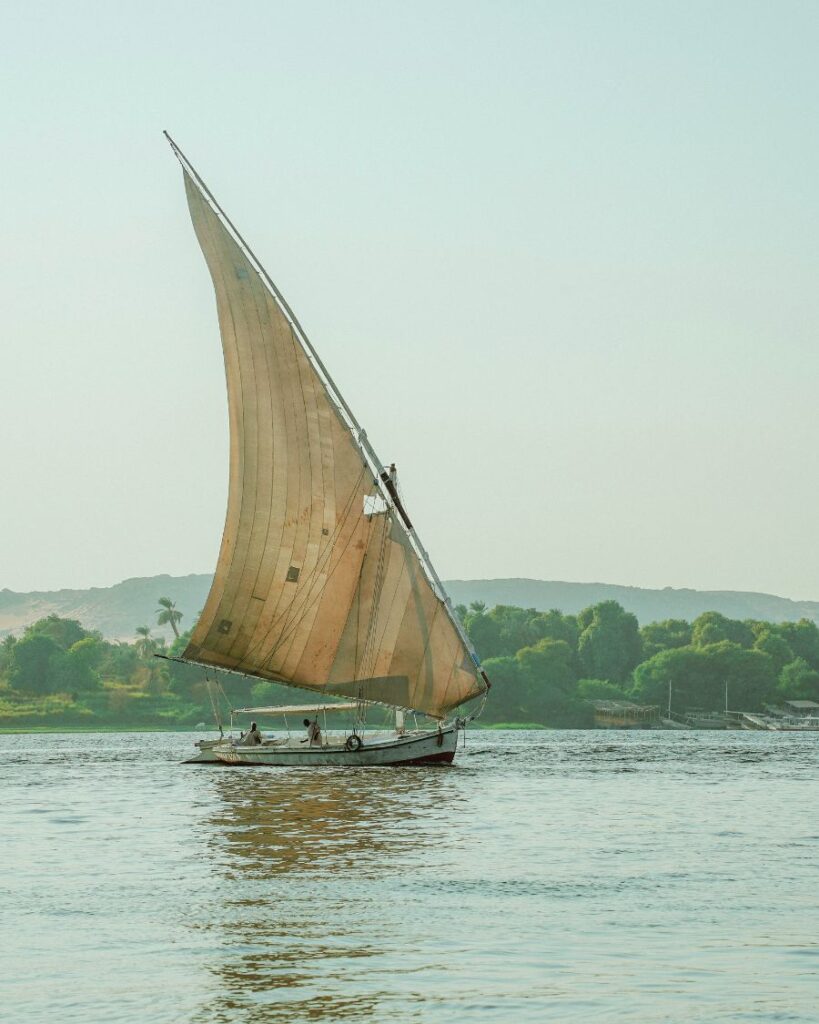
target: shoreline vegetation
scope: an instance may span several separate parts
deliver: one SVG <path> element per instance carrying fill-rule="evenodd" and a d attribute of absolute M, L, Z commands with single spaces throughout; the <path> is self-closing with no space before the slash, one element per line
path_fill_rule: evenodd
<path fill-rule="evenodd" d="M 819 627 L 810 619 L 781 623 L 730 619 L 717 612 L 705 612 L 691 622 L 674 618 L 640 627 L 635 616 L 611 599 L 591 606 L 576 615 L 501 605 L 488 609 L 481 601 L 455 607 L 494 685 L 478 728 L 593 728 L 595 699 L 665 707 L 671 692 L 676 710 L 723 711 L 727 697 L 731 709 L 754 713 L 786 699 L 819 701 Z M 205 668 L 154 658 L 154 654 L 180 655 L 191 633 L 181 631 L 182 615 L 167 596 L 157 601 L 157 624 L 171 626 L 174 637 L 170 646 L 147 626 L 135 627 L 133 642 L 109 641 L 77 620 L 50 615 L 30 625 L 20 637 L 6 636 L 0 644 L 0 733 L 95 731 L 182 731 L 215 729 Z M 295 690 L 274 683 L 233 678 L 224 688 L 233 706 L 293 704 Z"/>

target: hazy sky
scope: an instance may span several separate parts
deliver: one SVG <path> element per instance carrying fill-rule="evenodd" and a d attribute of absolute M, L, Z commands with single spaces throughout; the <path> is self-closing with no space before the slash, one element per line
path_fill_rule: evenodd
<path fill-rule="evenodd" d="M 0 13 L 0 131 L 2 135 L 0 238 L 2 484 L 0 488 L 0 586 L 18 590 L 108 585 L 128 576 L 211 571 L 220 540 L 227 490 L 227 415 L 222 363 L 211 284 L 189 222 L 178 165 L 160 133 L 170 129 L 281 287 L 384 460 L 397 462 L 409 509 L 442 577 L 519 576 L 657 586 L 763 590 L 798 598 L 819 598 L 817 385 L 819 381 L 819 3 L 786 1 L 333 3 L 33 3 Z"/>

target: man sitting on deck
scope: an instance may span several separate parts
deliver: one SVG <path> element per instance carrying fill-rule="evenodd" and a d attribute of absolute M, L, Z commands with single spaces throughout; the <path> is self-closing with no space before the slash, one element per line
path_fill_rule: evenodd
<path fill-rule="evenodd" d="M 239 745 L 246 746 L 253 746 L 261 744 L 263 741 L 263 737 L 255 721 L 253 721 L 248 732 L 242 735 L 239 741 Z"/>
<path fill-rule="evenodd" d="M 307 737 L 300 742 L 308 742 L 310 746 L 317 745 L 321 745 L 321 730 L 316 719 L 312 720 L 304 718 L 303 723 L 308 733 Z"/>

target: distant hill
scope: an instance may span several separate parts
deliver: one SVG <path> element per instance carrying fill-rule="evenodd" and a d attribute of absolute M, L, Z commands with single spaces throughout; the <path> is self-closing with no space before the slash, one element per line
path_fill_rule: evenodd
<path fill-rule="evenodd" d="M 134 639 L 136 626 L 150 625 L 156 635 L 173 636 L 170 627 L 156 627 L 157 598 L 168 596 L 184 614 L 179 629 L 187 629 L 204 606 L 212 577 L 203 573 L 177 577 L 164 575 L 129 579 L 107 588 L 16 593 L 6 589 L 0 591 L 0 636 L 12 632 L 19 633 L 27 625 L 50 614 L 77 619 L 88 628 L 98 630 L 109 639 Z"/>
<path fill-rule="evenodd" d="M 600 601 L 614 599 L 637 616 L 641 624 L 669 618 L 694 619 L 704 611 L 714 610 L 736 619 L 750 618 L 777 622 L 808 618 L 819 623 L 819 601 L 795 601 L 762 593 L 673 589 L 654 590 L 608 584 L 559 582 L 522 579 L 458 580 L 445 582 L 454 604 L 482 601 L 488 606 L 507 604 L 542 610 L 556 608 L 565 613 L 574 613 Z M 20 632 L 29 624 L 51 613 L 78 619 L 88 628 L 97 629 L 110 639 L 134 639 L 136 626 L 149 624 L 157 634 L 171 637 L 170 629 L 155 627 L 157 600 L 164 595 L 172 599 L 183 613 L 181 628 L 188 628 L 204 605 L 212 577 L 203 573 L 179 577 L 165 575 L 130 579 L 107 588 L 19 593 L 0 589 L 0 635 Z"/>
<path fill-rule="evenodd" d="M 588 606 L 606 600 L 616 600 L 627 610 L 635 614 L 641 624 L 673 618 L 692 620 L 705 611 L 717 611 L 732 619 L 753 619 L 776 622 L 797 620 L 804 617 L 819 623 L 819 601 L 796 601 L 762 593 L 725 591 L 706 591 L 666 588 L 658 590 L 599 583 L 578 583 L 521 579 L 498 579 L 494 580 L 455 580 L 446 582 L 447 591 L 455 604 L 482 601 L 489 607 L 499 604 L 513 605 L 541 610 L 558 609 L 566 614 L 574 614 Z"/>

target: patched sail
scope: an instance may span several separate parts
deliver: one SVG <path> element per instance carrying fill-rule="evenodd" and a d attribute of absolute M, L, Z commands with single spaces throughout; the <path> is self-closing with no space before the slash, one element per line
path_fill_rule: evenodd
<path fill-rule="evenodd" d="M 180 154 L 191 217 L 214 283 L 226 371 L 230 422 L 230 473 L 228 506 L 220 554 L 211 591 L 183 659 L 318 691 L 390 704 L 439 716 L 488 688 L 475 657 L 415 539 L 390 480 L 327 379 L 285 304 L 249 251 L 229 229 Z"/>

